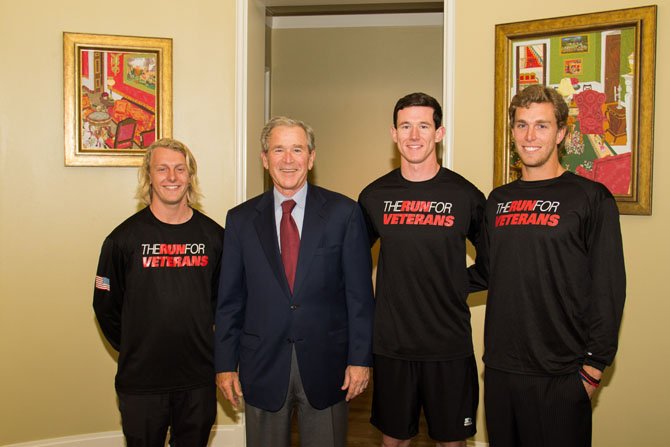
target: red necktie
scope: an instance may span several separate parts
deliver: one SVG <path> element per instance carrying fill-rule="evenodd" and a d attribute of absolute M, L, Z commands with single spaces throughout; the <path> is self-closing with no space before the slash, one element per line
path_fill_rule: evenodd
<path fill-rule="evenodd" d="M 300 242 L 299 231 L 291 213 L 296 204 L 295 200 L 287 200 L 281 203 L 283 213 L 280 223 L 280 232 L 281 256 L 289 286 L 291 293 L 293 293 L 293 289 L 297 264 Z"/>

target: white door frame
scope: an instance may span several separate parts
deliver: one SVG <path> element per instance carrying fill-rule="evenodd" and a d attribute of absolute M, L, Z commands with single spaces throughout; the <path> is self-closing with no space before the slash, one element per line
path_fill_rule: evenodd
<path fill-rule="evenodd" d="M 247 199 L 246 187 L 247 157 L 247 99 L 248 87 L 247 83 L 248 21 L 248 0 L 236 0 L 236 53 L 235 62 L 236 66 L 235 87 L 235 202 L 240 203 Z M 443 166 L 453 169 L 453 150 L 455 129 L 454 124 L 455 61 L 455 0 L 444 0 L 444 12 L 443 35 L 444 48 L 443 69 L 443 96 L 442 100 L 444 116 L 443 123 L 447 132 L 443 143 L 444 154 L 443 159 Z"/>

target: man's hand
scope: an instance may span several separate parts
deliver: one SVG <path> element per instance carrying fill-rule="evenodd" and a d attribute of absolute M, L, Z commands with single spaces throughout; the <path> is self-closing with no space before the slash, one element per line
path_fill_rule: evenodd
<path fill-rule="evenodd" d="M 345 376 L 343 385 L 340 389 L 344 390 L 348 390 L 346 397 L 347 402 L 351 400 L 363 392 L 368 386 L 370 375 L 370 367 L 348 365 L 345 371 Z"/>
<path fill-rule="evenodd" d="M 588 365 L 583 365 L 582 367 L 584 371 L 596 380 L 600 380 L 602 376 L 602 372 L 598 369 Z M 595 387 L 583 380 L 582 382 L 588 395 L 589 399 L 591 399 L 597 387 Z"/>
<path fill-rule="evenodd" d="M 592 399 L 592 397 L 596 389 L 595 387 L 584 381 L 582 381 L 587 394 L 589 399 Z"/>
<path fill-rule="evenodd" d="M 239 377 L 237 372 L 222 372 L 216 374 L 216 382 L 218 387 L 221 391 L 226 399 L 230 402 L 235 409 L 239 409 L 240 399 L 243 395 L 240 382 Z"/>

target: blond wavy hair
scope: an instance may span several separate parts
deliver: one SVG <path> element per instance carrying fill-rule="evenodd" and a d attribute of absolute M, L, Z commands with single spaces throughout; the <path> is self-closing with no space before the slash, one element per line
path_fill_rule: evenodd
<path fill-rule="evenodd" d="M 187 146 L 183 143 L 177 140 L 170 138 L 162 138 L 151 144 L 146 150 L 142 164 L 138 171 L 138 186 L 136 196 L 141 202 L 147 206 L 151 204 L 152 194 L 150 171 L 151 162 L 153 151 L 158 148 L 164 148 L 176 151 L 184 155 L 189 176 L 189 185 L 186 196 L 188 205 L 195 208 L 199 208 L 201 200 L 203 196 L 200 189 L 197 174 L 197 163 L 193 155 Z"/>

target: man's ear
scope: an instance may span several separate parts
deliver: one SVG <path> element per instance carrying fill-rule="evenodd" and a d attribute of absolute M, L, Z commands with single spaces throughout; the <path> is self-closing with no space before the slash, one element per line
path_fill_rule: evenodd
<path fill-rule="evenodd" d="M 390 131 L 392 138 L 395 144 L 396 142 L 397 144 L 397 130 L 395 126 L 391 126 Z"/>
<path fill-rule="evenodd" d="M 440 142 L 444 137 L 446 133 L 446 128 L 445 130 L 444 126 L 441 126 L 436 130 L 435 139 L 436 137 L 435 142 Z"/>
<path fill-rule="evenodd" d="M 265 151 L 261 151 L 261 158 L 263 166 L 267 171 L 269 168 L 268 160 L 267 158 L 267 154 Z"/>
<path fill-rule="evenodd" d="M 564 128 L 559 129 L 556 139 L 556 144 L 558 147 L 563 140 L 564 139 L 567 132 L 567 126 L 562 127 Z"/>

